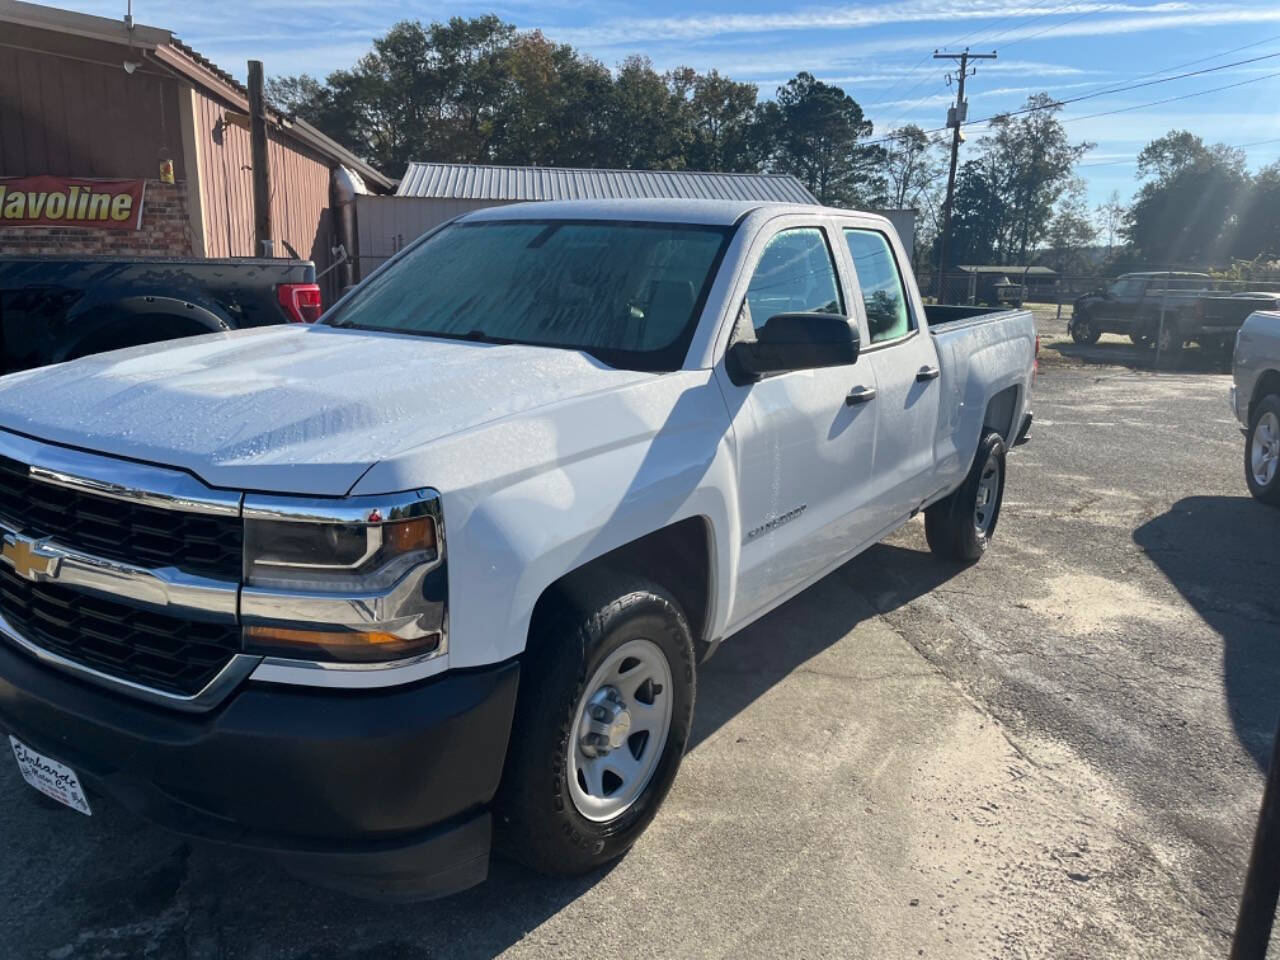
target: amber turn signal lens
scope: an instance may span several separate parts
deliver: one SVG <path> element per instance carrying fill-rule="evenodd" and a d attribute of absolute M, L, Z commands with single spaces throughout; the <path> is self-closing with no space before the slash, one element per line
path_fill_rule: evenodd
<path fill-rule="evenodd" d="M 384 545 L 391 548 L 393 554 L 400 554 L 418 550 L 428 551 L 434 553 L 437 547 L 435 525 L 430 517 L 420 517 L 415 519 L 385 523 L 382 528 L 383 532 Z"/>
<path fill-rule="evenodd" d="M 429 652 L 439 646 L 439 635 L 434 634 L 414 639 L 404 639 L 387 632 L 335 631 L 311 630 L 264 626 L 249 626 L 244 629 L 246 647 L 258 653 L 278 652 L 283 655 L 304 655 L 313 659 L 319 652 L 336 661 L 369 662 L 390 660 Z"/>

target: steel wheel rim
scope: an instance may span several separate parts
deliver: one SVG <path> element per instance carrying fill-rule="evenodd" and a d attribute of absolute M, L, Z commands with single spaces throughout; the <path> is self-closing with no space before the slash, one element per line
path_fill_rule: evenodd
<path fill-rule="evenodd" d="M 1280 418 L 1268 410 L 1260 417 L 1255 425 L 1251 439 L 1250 450 L 1250 462 L 1254 480 L 1260 486 L 1264 487 L 1270 484 L 1275 477 L 1280 460 Z"/>
<path fill-rule="evenodd" d="M 992 453 L 984 465 L 977 488 L 974 512 L 974 522 L 975 528 L 980 536 L 988 535 L 993 524 L 998 505 L 1000 474 L 1001 469 L 999 459 Z"/>
<path fill-rule="evenodd" d="M 627 642 L 610 654 L 594 673 L 576 707 L 568 753 L 568 789 L 576 810 L 585 818 L 597 823 L 612 820 L 631 808 L 652 779 L 665 748 L 671 725 L 674 695 L 670 665 L 660 647 L 649 639 L 636 639 Z"/>

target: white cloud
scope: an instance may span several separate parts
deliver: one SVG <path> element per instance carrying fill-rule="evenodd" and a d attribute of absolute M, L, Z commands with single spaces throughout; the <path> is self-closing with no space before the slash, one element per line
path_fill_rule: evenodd
<path fill-rule="evenodd" d="M 847 29 L 927 22 L 949 22 L 1022 17 L 1036 18 L 1044 15 L 1043 3 L 975 2 L 960 6 L 949 0 L 907 0 L 900 3 L 893 3 L 812 7 L 776 13 L 721 13 L 675 17 L 623 18 L 576 28 L 557 28 L 557 37 L 566 42 L 585 44 L 633 43 L 642 39 L 693 39 L 737 33 L 774 33 L 783 31 Z M 1071 13 L 1170 13 L 1196 10 L 1197 5 L 1187 2 L 1162 2 L 1153 4 L 1109 3 L 1084 0 L 1071 5 Z"/>

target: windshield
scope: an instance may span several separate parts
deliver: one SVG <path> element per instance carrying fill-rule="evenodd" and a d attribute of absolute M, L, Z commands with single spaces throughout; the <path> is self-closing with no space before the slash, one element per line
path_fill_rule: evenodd
<path fill-rule="evenodd" d="M 424 241 L 360 289 L 326 322 L 338 326 L 505 343 L 516 343 L 582 350 L 613 366 L 652 370 L 675 370 L 683 363 L 697 317 L 733 228 L 640 222 L 517 220 L 451 224 Z"/>

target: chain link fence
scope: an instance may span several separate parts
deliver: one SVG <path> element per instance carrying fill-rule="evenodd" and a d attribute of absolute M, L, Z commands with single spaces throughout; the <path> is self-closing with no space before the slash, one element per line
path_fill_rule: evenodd
<path fill-rule="evenodd" d="M 1162 299 L 1169 295 L 1185 297 L 1196 294 L 1208 296 L 1236 296 L 1251 293 L 1280 295 L 1280 276 L 1263 279 L 1228 279 L 1182 268 L 1170 270 L 1148 270 L 1118 274 L 1060 274 L 1042 267 L 1028 268 L 1012 266 L 996 270 L 981 267 L 979 271 L 949 270 L 943 277 L 935 270 L 917 277 L 922 297 L 937 303 L 972 305 L 1007 305 L 1038 304 L 1069 308 L 1077 299 L 1090 294 L 1105 295 L 1126 279 L 1145 278 L 1141 293 L 1149 299 Z M 1123 289 L 1115 295 L 1125 295 Z"/>

